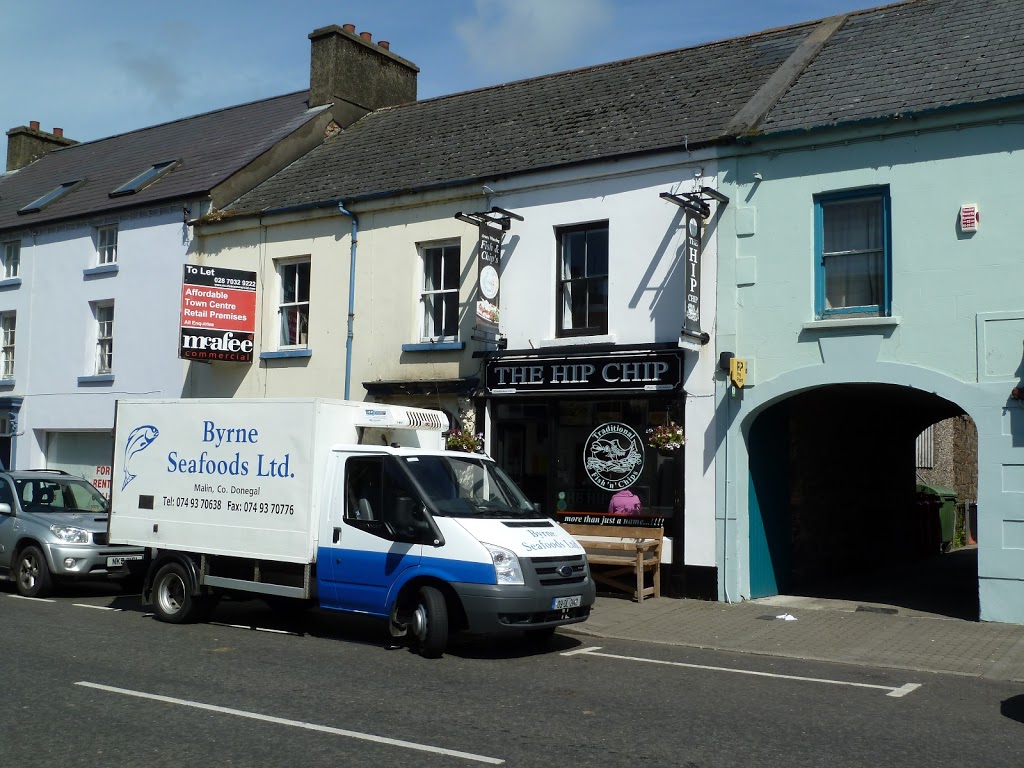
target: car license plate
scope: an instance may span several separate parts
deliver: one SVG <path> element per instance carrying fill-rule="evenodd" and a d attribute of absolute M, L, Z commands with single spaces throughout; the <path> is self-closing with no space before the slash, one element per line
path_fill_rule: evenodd
<path fill-rule="evenodd" d="M 128 561 L 137 561 L 143 559 L 143 555 L 138 555 L 112 556 L 107 558 L 106 562 L 107 568 L 121 566 Z"/>
<path fill-rule="evenodd" d="M 575 596 L 553 598 L 551 606 L 552 610 L 557 610 L 580 607 L 581 603 L 581 598 L 580 594 Z"/>

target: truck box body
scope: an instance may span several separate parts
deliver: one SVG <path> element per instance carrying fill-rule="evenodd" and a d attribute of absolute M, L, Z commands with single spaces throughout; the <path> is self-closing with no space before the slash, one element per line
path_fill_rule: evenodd
<path fill-rule="evenodd" d="M 117 407 L 110 530 L 111 540 L 139 546 L 296 563 L 312 563 L 316 556 L 321 493 L 327 462 L 323 459 L 335 444 L 359 443 L 360 431 L 373 436 L 400 429 L 404 445 L 443 449 L 440 425 L 431 433 L 410 429 L 409 408 L 313 398 L 308 399 L 254 400 L 195 399 L 173 400 L 120 400 Z"/>

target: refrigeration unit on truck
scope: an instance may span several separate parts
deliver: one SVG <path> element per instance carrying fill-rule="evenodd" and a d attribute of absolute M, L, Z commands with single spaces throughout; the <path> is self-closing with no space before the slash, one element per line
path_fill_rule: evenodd
<path fill-rule="evenodd" d="M 143 599 L 163 622 L 180 623 L 204 618 L 219 595 L 232 592 L 264 597 L 270 602 L 303 601 L 331 609 L 382 617 L 394 637 L 404 637 L 419 654 L 432 658 L 443 654 L 451 630 L 483 635 L 523 632 L 536 637 L 550 636 L 558 626 L 586 620 L 596 597 L 585 554 L 573 537 L 537 511 L 505 473 L 486 455 L 444 450 L 448 418 L 439 411 L 384 404 L 309 398 L 301 399 L 218 399 L 122 400 L 117 403 L 109 541 L 146 548 Z"/>

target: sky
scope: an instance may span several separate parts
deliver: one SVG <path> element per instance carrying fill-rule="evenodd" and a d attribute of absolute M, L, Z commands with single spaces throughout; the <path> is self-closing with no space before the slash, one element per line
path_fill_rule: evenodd
<path fill-rule="evenodd" d="M 733 37 L 888 3 L 884 0 L 579 0 L 294 0 L 287 2 L 264 0 L 170 0 L 48 0 L 44 2 L 0 0 L 0 128 L 3 132 L 37 119 L 45 132 L 61 127 L 66 137 L 80 141 L 93 140 L 221 108 L 306 89 L 309 83 L 309 33 L 320 27 L 353 23 L 358 32 L 370 31 L 374 41 L 388 40 L 392 52 L 418 65 L 418 98 L 426 98 Z"/>

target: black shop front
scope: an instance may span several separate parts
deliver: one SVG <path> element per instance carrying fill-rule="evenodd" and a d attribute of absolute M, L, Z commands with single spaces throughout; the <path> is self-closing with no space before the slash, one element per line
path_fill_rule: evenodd
<path fill-rule="evenodd" d="M 682 388 L 683 354 L 676 344 L 666 348 L 616 349 L 612 351 L 549 354 L 491 353 L 485 364 L 485 383 L 494 457 L 542 512 L 558 520 L 593 524 L 662 526 L 672 539 L 671 558 L 673 563 L 683 563 L 683 450 L 659 450 L 649 444 L 649 431 L 670 424 L 683 425 L 685 393 Z"/>

